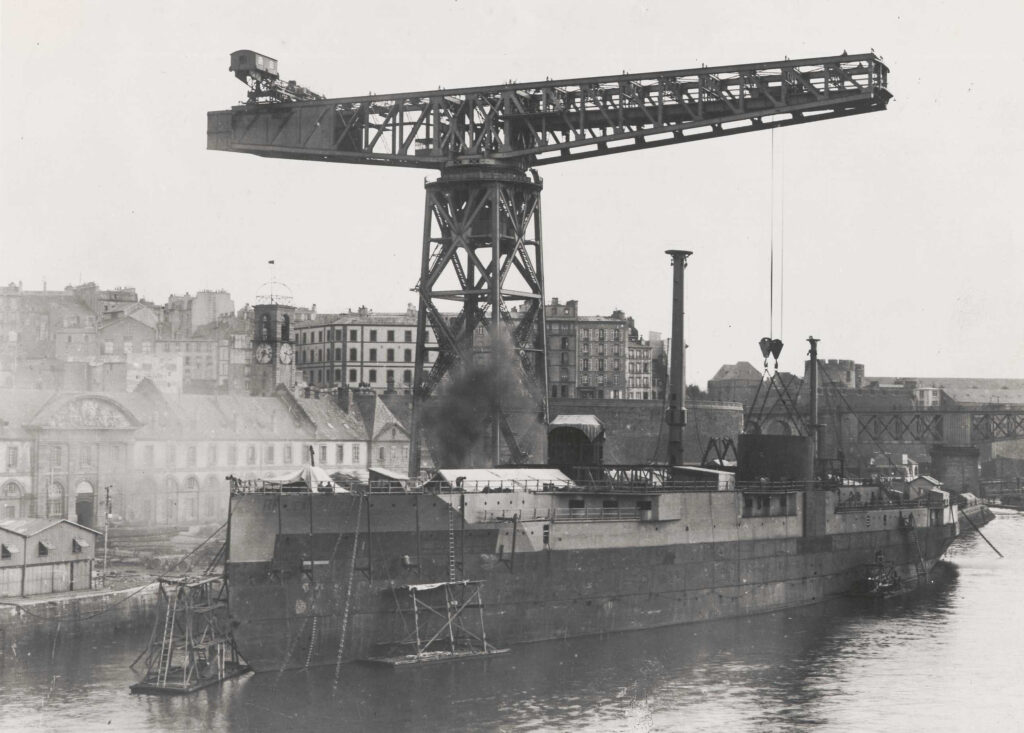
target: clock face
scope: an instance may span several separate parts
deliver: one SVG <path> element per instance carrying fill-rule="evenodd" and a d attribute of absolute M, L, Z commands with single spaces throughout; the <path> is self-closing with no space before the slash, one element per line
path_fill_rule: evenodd
<path fill-rule="evenodd" d="M 269 363 L 273 357 L 273 352 L 270 345 L 264 343 L 257 346 L 255 350 L 255 357 L 257 362 L 263 364 Z"/>
<path fill-rule="evenodd" d="M 279 359 L 282 364 L 290 364 L 293 359 L 293 347 L 289 344 L 285 343 L 280 346 L 279 351 Z"/>

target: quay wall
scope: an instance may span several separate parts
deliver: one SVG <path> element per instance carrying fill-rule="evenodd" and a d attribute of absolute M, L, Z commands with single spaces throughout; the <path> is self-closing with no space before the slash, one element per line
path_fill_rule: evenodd
<path fill-rule="evenodd" d="M 12 643 L 32 642 L 44 638 L 51 638 L 56 634 L 79 636 L 112 634 L 118 632 L 152 627 L 158 594 L 158 583 L 153 583 L 146 586 L 117 590 L 84 591 L 25 598 L 5 599 L 0 605 L 0 645 L 5 653 L 10 650 Z"/>

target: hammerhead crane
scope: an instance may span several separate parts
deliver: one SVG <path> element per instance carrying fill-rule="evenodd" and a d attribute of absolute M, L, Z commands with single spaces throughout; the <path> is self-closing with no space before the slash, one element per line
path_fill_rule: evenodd
<path fill-rule="evenodd" d="M 248 103 L 208 114 L 208 149 L 301 160 L 436 169 L 441 176 L 427 184 L 423 227 L 410 458 L 410 475 L 419 475 L 420 407 L 454 366 L 474 360 L 474 331 L 486 327 L 495 359 L 499 342 L 507 343 L 509 357 L 520 365 L 525 383 L 534 385 L 538 411 L 546 415 L 546 341 L 540 195 L 543 184 L 535 168 L 550 164 L 883 110 L 892 96 L 887 89 L 888 67 L 873 53 L 630 74 L 326 99 L 292 82 L 279 82 L 276 60 L 248 51 L 232 53 L 231 70 L 250 87 Z M 493 459 L 498 462 L 502 438 L 514 463 L 527 461 L 500 403 L 494 404 L 490 418 Z M 439 305 L 455 301 L 462 307 L 455 319 L 443 317 Z M 677 389 L 669 415 L 679 416 L 683 388 Z M 438 338 L 435 347 L 427 342 L 428 323 Z M 437 352 L 431 365 L 426 354 Z"/>

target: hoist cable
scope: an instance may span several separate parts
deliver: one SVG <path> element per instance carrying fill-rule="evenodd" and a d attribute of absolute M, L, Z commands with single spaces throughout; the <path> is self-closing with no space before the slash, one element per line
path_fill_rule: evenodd
<path fill-rule="evenodd" d="M 769 312 L 770 316 L 769 333 L 769 338 L 773 338 L 774 316 L 774 225 L 775 203 L 775 146 L 774 142 L 775 132 L 774 126 L 771 130 L 770 161 L 771 176 L 770 189 L 770 285 L 770 296 Z"/>

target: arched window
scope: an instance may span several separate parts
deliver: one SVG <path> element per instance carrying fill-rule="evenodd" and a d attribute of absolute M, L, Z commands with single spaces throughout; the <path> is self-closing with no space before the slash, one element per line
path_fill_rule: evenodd
<path fill-rule="evenodd" d="M 262 314 L 260 322 L 260 340 L 266 341 L 270 340 L 271 333 L 270 322 L 270 318 L 268 314 Z"/>
<path fill-rule="evenodd" d="M 186 480 L 186 491 L 199 491 L 200 485 L 198 478 L 194 476 L 189 476 Z"/>
<path fill-rule="evenodd" d="M 282 317 L 281 336 L 281 341 L 289 341 L 290 331 L 290 320 L 289 316 L 285 315 Z"/>

